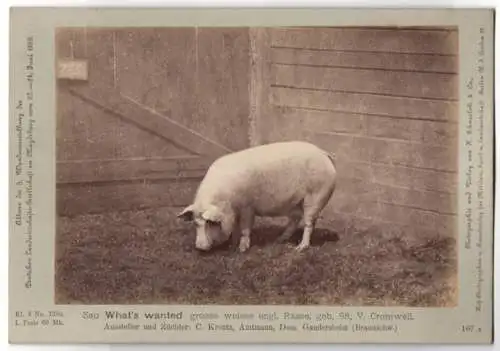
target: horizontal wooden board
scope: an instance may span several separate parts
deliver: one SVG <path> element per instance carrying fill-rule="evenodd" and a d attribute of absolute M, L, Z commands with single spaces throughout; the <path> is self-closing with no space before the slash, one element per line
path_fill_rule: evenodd
<path fill-rule="evenodd" d="M 292 28 L 325 28 L 330 29 L 334 28 L 343 29 L 366 30 L 386 30 L 390 31 L 399 30 L 410 31 L 414 30 L 421 31 L 457 31 L 459 27 L 455 26 L 437 26 L 427 25 L 423 26 L 407 25 L 354 25 L 330 26 L 323 26 L 320 25 L 316 26 L 295 26 Z"/>
<path fill-rule="evenodd" d="M 293 108 L 275 106 L 271 110 L 272 118 L 265 119 L 265 123 L 269 128 L 268 134 L 276 140 L 302 138 L 305 132 L 333 132 L 399 140 L 438 146 L 455 147 L 458 139 L 458 124 L 431 121 L 400 119 L 371 115 L 354 114 L 332 111 L 323 111 Z"/>
<path fill-rule="evenodd" d="M 457 74 L 458 70 L 458 57 L 454 56 L 423 55 L 415 54 L 387 53 L 357 52 L 327 51 L 310 50 L 298 48 L 279 48 L 273 47 L 271 50 L 271 59 L 273 63 L 330 67 L 341 67 L 363 69 L 370 69 L 388 71 L 409 71 Z"/>
<path fill-rule="evenodd" d="M 451 31 L 457 31 L 459 27 L 455 26 L 414 26 L 410 25 L 400 26 L 392 25 L 394 26 L 380 26 L 343 26 L 342 28 L 368 29 L 371 30 L 387 30 L 391 31 L 396 30 L 413 31 L 411 30 L 418 31 L 442 31 L 446 32 Z"/>
<path fill-rule="evenodd" d="M 336 214 L 348 218 L 354 221 L 358 218 L 370 219 L 374 221 L 381 221 L 400 224 L 401 225 L 407 225 L 426 230 L 435 230 L 440 233 L 448 233 L 450 236 L 455 230 L 458 217 L 454 215 L 441 214 L 429 211 L 405 207 L 397 205 L 378 203 L 360 202 L 355 211 L 343 212 L 341 208 L 336 207 L 336 203 L 329 204 L 323 216 L 333 217 Z"/>
<path fill-rule="evenodd" d="M 457 143 L 458 137 L 458 124 L 446 123 L 421 120 L 409 120 L 389 118 L 377 116 L 366 116 L 365 121 L 365 129 L 364 133 L 369 136 L 404 140 L 431 145 L 439 145 L 452 148 L 458 147 Z"/>
<path fill-rule="evenodd" d="M 331 50 L 366 51 L 373 52 L 390 52 L 423 54 L 458 55 L 458 33 L 454 31 L 422 31 L 398 29 L 394 30 L 383 30 L 356 28 L 272 28 L 271 32 L 273 46 Z"/>
<path fill-rule="evenodd" d="M 283 106 L 336 111 L 366 114 L 372 114 L 392 117 L 425 120 L 458 121 L 458 105 L 456 102 L 440 101 L 432 101 L 416 99 L 348 93 L 294 89 L 276 87 L 271 89 L 271 103 L 275 105 Z"/>
<path fill-rule="evenodd" d="M 456 226 L 457 216 L 453 215 L 445 215 L 417 209 L 408 208 L 396 205 L 384 204 L 379 203 L 376 207 L 369 204 L 360 204 L 356 213 L 360 214 L 362 216 L 382 219 L 393 222 L 404 224 L 412 224 L 416 226 L 431 229 L 435 228 L 444 231 L 454 231 Z"/>
<path fill-rule="evenodd" d="M 97 91 L 86 85 L 72 85 L 67 87 L 71 93 L 85 101 L 95 105 L 122 118 L 167 140 L 199 155 L 215 155 L 220 156 L 230 151 L 227 147 L 206 138 L 202 135 L 194 131 L 189 129 L 165 116 L 159 114 L 155 111 L 126 98 L 116 91 L 111 88 Z"/>
<path fill-rule="evenodd" d="M 318 222 L 318 227 L 326 227 L 337 232 L 340 237 L 365 233 L 369 235 L 388 237 L 396 237 L 406 241 L 414 241 L 422 242 L 422 240 L 432 240 L 441 237 L 447 237 L 456 238 L 458 234 L 456 226 L 453 231 L 448 227 L 441 228 L 441 227 L 430 228 L 416 225 L 412 223 L 398 223 L 386 220 L 374 218 L 369 218 L 358 215 L 336 212 L 329 205 L 322 213 L 321 219 Z"/>
<path fill-rule="evenodd" d="M 338 159 L 361 161 L 428 169 L 432 169 L 440 171 L 456 172 L 458 164 L 457 152 L 455 148 L 451 148 L 438 146 L 430 146 L 423 144 L 415 144 L 404 142 L 384 140 L 367 137 L 362 137 L 329 133 L 317 133 L 312 137 L 310 136 L 314 142 L 323 148 L 336 154 Z"/>
<path fill-rule="evenodd" d="M 130 182 L 122 183 L 80 184 L 75 184 L 59 185 L 56 190 L 56 211 L 59 216 L 70 216 L 84 214 L 100 213 L 109 211 L 132 210 L 137 210 L 154 207 L 175 206 L 181 207 L 192 203 L 199 181 L 181 181 L 164 180 L 162 181 Z"/>
<path fill-rule="evenodd" d="M 410 190 L 438 192 L 452 194 L 456 194 L 458 190 L 458 173 L 446 173 L 438 171 L 420 169 L 387 164 L 381 164 L 366 162 L 358 162 L 348 159 L 337 159 L 336 166 L 339 178 L 352 178 L 363 179 L 369 182 Z"/>
<path fill-rule="evenodd" d="M 273 64 L 272 69 L 271 84 L 280 86 L 313 89 L 320 89 L 336 91 L 408 97 L 453 100 L 458 99 L 458 92 L 459 84 L 457 75 L 433 73 L 390 71 L 342 68 L 317 67 Z"/>
<path fill-rule="evenodd" d="M 358 134 L 363 132 L 365 122 L 363 117 L 365 116 L 338 112 L 324 111 L 307 110 L 276 106 L 271 106 L 270 110 L 271 116 L 262 121 L 265 125 L 267 134 L 274 140 L 280 140 L 301 138 L 305 131 L 325 131 Z"/>
<path fill-rule="evenodd" d="M 371 203 L 375 206 L 379 203 L 429 211 L 444 214 L 456 214 L 457 208 L 457 197 L 453 194 L 430 191 L 413 190 L 406 188 L 402 188 L 384 184 L 379 184 L 368 178 L 353 178 L 339 177 L 336 189 L 334 195 L 331 200 L 333 208 L 341 212 L 348 213 L 356 212 L 360 203 Z"/>
<path fill-rule="evenodd" d="M 131 180 L 170 179 L 181 179 L 188 178 L 201 179 L 213 160 L 206 158 L 193 157 L 189 158 L 183 157 L 178 158 L 156 159 L 152 158 L 112 160 L 94 160 L 62 161 L 58 162 L 56 170 L 57 178 L 57 182 L 61 184 L 74 183 L 99 182 L 111 182 Z"/>

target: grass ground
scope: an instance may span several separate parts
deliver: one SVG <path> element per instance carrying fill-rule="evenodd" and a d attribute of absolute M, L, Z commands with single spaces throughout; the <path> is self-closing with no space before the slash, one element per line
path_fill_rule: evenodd
<path fill-rule="evenodd" d="M 231 243 L 213 252 L 201 253 L 194 249 L 194 229 L 175 218 L 176 210 L 162 208 L 58 218 L 56 272 L 56 302 L 82 304 L 284 304 L 373 305 L 431 306 L 453 306 L 456 289 L 456 268 L 455 241 L 450 238 L 411 238 L 384 235 L 383 231 L 373 229 L 336 234 L 321 224 L 313 236 L 312 247 L 303 253 L 294 252 L 293 247 L 300 239 L 300 232 L 287 244 L 279 244 L 274 241 L 281 231 L 281 227 L 258 222 L 252 237 L 252 248 L 242 255 Z"/>

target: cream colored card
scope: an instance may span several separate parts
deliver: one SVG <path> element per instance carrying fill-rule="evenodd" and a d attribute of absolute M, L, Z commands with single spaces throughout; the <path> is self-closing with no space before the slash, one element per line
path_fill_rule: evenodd
<path fill-rule="evenodd" d="M 493 183 L 493 63 L 494 11 L 485 9 L 412 10 L 400 9 L 269 9 L 11 8 L 10 83 L 10 343 L 256 343 L 492 343 Z M 187 222 L 178 216 L 185 209 L 195 218 Z"/>

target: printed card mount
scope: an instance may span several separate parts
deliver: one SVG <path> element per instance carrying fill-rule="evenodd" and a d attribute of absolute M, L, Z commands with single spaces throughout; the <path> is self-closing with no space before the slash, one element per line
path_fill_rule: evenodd
<path fill-rule="evenodd" d="M 26 8 L 11 9 L 10 192 L 10 343 L 291 343 L 492 343 L 493 178 L 493 11 L 484 9 L 399 10 L 363 9 L 209 9 Z"/>

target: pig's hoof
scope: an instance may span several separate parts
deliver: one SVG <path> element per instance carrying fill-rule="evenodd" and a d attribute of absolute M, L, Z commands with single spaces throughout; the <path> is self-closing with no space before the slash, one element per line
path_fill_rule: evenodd
<path fill-rule="evenodd" d="M 296 246 L 295 250 L 298 252 L 301 252 L 306 250 L 309 246 L 310 245 L 305 244 L 301 244 L 303 243 L 299 244 L 300 245 Z"/>
<path fill-rule="evenodd" d="M 240 252 L 244 252 L 248 250 L 250 246 L 250 242 L 249 238 L 241 238 L 240 242 L 239 247 Z"/>

